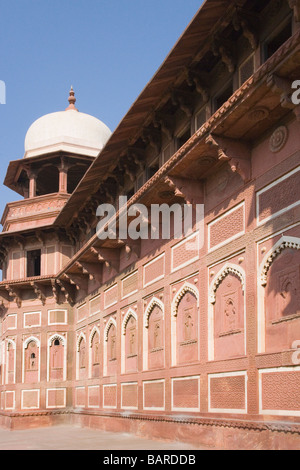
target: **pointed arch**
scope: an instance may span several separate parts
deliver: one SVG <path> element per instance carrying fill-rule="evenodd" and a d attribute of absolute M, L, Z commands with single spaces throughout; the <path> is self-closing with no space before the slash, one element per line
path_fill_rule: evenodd
<path fill-rule="evenodd" d="M 171 315 L 173 316 L 177 316 L 178 304 L 179 306 L 180 301 L 184 295 L 188 292 L 192 293 L 196 298 L 197 300 L 197 307 L 199 307 L 199 292 L 197 288 L 193 285 L 187 282 L 185 282 L 183 286 L 181 288 L 176 294 L 172 302 L 171 309 Z"/>
<path fill-rule="evenodd" d="M 260 281 L 262 286 L 265 287 L 267 283 L 267 278 L 268 272 L 272 264 L 276 258 L 280 255 L 283 250 L 287 248 L 291 248 L 296 250 L 300 250 L 300 238 L 294 237 L 283 236 L 271 249 L 265 256 L 261 264 L 260 263 L 259 275 Z"/>
<path fill-rule="evenodd" d="M 86 337 L 84 333 L 82 331 L 77 339 L 77 344 L 76 342 L 77 348 L 76 347 L 77 352 L 79 352 L 80 346 L 81 341 L 84 340 L 86 344 Z"/>
<path fill-rule="evenodd" d="M 108 340 L 108 336 L 109 330 L 112 325 L 117 329 L 117 325 L 115 319 L 111 317 L 110 318 L 105 327 L 104 334 L 104 339 L 106 343 Z"/>
<path fill-rule="evenodd" d="M 57 340 L 61 341 L 63 346 L 65 346 L 66 342 L 66 339 L 61 335 L 57 333 L 53 335 L 48 339 L 48 346 L 51 347 L 53 342 L 56 340 Z"/>
<path fill-rule="evenodd" d="M 32 343 L 32 341 L 36 343 L 38 348 L 40 348 L 40 340 L 37 338 L 33 336 L 32 336 L 28 338 L 23 342 L 23 348 L 24 350 L 27 349 L 28 346 L 31 341 Z"/>
<path fill-rule="evenodd" d="M 97 335 L 98 333 L 99 339 L 100 341 L 100 331 L 98 327 L 96 326 L 94 326 L 90 334 L 89 339 L 89 346 L 91 349 L 92 345 L 93 339 L 96 333 Z"/>
<path fill-rule="evenodd" d="M 243 293 L 245 290 L 245 272 L 240 266 L 228 263 L 227 262 L 214 278 L 211 284 L 211 286 L 209 292 L 209 303 L 214 304 L 216 300 L 216 292 L 219 286 L 228 274 L 232 274 L 237 276 L 240 279 L 242 287 Z"/>
<path fill-rule="evenodd" d="M 151 313 L 155 306 L 158 306 L 162 311 L 164 317 L 164 305 L 160 300 L 155 297 L 153 297 L 147 307 L 144 314 L 144 327 L 147 328 L 149 327 L 149 318 Z"/>
<path fill-rule="evenodd" d="M 258 326 L 257 331 L 258 339 L 258 353 L 264 353 L 266 350 L 266 330 L 265 293 L 265 289 L 267 285 L 267 279 L 270 268 L 275 260 L 285 249 L 289 248 L 297 250 L 300 250 L 300 237 L 282 236 L 273 246 L 264 257 L 258 268 L 257 283 L 257 304 Z"/>
<path fill-rule="evenodd" d="M 56 333 L 55 333 L 48 339 L 47 356 L 47 381 L 50 381 L 51 369 L 51 348 L 56 339 L 60 341 L 62 346 L 63 346 L 63 365 L 62 370 L 63 380 L 66 380 L 67 366 L 67 341 L 65 337 L 60 334 Z"/>
<path fill-rule="evenodd" d="M 178 361 L 177 352 L 177 317 L 179 304 L 182 299 L 186 293 L 190 293 L 196 297 L 197 303 L 197 312 L 198 330 L 199 328 L 199 319 L 198 315 L 199 309 L 199 293 L 198 288 L 186 281 L 176 294 L 172 302 L 171 307 L 171 362 L 172 366 L 177 365 L 177 359 Z M 200 349 L 200 342 L 198 342 L 198 356 Z"/>
<path fill-rule="evenodd" d="M 124 317 L 124 318 L 122 322 L 122 335 L 124 335 L 125 337 L 126 331 L 126 327 L 129 320 L 131 316 L 136 320 L 136 322 L 138 321 L 137 314 L 130 308 Z"/>

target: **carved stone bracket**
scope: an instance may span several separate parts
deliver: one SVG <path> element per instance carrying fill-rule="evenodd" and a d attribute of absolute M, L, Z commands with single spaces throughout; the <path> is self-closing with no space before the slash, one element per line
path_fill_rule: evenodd
<path fill-rule="evenodd" d="M 191 98 L 192 98 L 188 93 L 184 93 L 178 90 L 174 90 L 172 94 L 171 101 L 172 99 L 172 104 L 179 107 L 186 115 L 189 119 L 192 116 L 193 112 L 193 102 Z"/>
<path fill-rule="evenodd" d="M 257 17 L 253 18 L 253 15 L 250 17 L 249 13 L 244 11 L 241 9 L 236 12 L 233 18 L 233 26 L 236 31 L 242 30 L 244 36 L 249 42 L 253 50 L 257 49 L 259 39 L 257 30 L 255 27 L 255 20 L 257 23 Z"/>
<path fill-rule="evenodd" d="M 8 284 L 5 287 L 10 297 L 11 298 L 15 301 L 19 309 L 22 305 L 22 299 L 20 291 L 13 286 Z M 11 302 L 11 299 L 10 300 Z"/>
<path fill-rule="evenodd" d="M 161 149 L 161 132 L 154 128 L 153 129 L 149 128 L 145 128 L 143 131 L 142 139 L 145 143 L 150 145 L 155 151 L 157 153 L 159 153 Z"/>
<path fill-rule="evenodd" d="M 51 281 L 51 285 L 53 296 L 54 297 L 57 304 L 59 304 L 59 290 L 58 285 L 57 285 L 55 280 L 53 278 Z"/>
<path fill-rule="evenodd" d="M 89 280 L 95 280 L 99 282 L 103 281 L 102 280 L 102 272 L 97 263 L 83 262 L 76 262 L 75 265 L 81 269 L 83 273 L 83 274 L 87 274 L 89 276 Z"/>
<path fill-rule="evenodd" d="M 37 298 L 41 301 L 42 305 L 45 305 L 46 301 L 46 292 L 44 286 L 41 285 L 35 282 L 32 282 L 30 283 L 33 288 L 34 291 L 37 296 Z"/>
<path fill-rule="evenodd" d="M 96 248 L 94 247 L 90 249 L 92 250 L 94 254 L 97 254 L 98 260 L 99 262 L 104 263 L 104 265 L 108 268 L 113 269 L 116 271 L 120 270 L 119 269 L 119 252 L 115 250 L 108 248 Z"/>
<path fill-rule="evenodd" d="M 203 204 L 204 200 L 203 185 L 201 181 L 187 179 L 178 177 L 169 176 L 165 178 L 165 181 L 174 192 L 174 196 L 181 197 L 185 200 L 187 204 Z"/>
<path fill-rule="evenodd" d="M 275 93 L 280 95 L 280 102 L 282 107 L 292 109 L 296 106 L 292 102 L 291 98 L 292 92 L 292 81 L 278 76 L 275 74 L 270 74 L 267 78 L 267 86 Z"/>
<path fill-rule="evenodd" d="M 137 240 L 127 239 L 125 243 L 125 251 L 129 257 L 131 253 L 135 253 L 137 257 L 140 257 L 141 249 L 141 240 L 139 239 Z"/>
<path fill-rule="evenodd" d="M 227 67 L 229 72 L 232 73 L 235 71 L 236 63 L 232 50 L 233 46 L 231 42 L 227 41 L 223 38 L 218 38 L 216 37 L 213 42 L 211 47 L 212 51 L 215 56 L 220 56 L 222 61 Z"/>
<path fill-rule="evenodd" d="M 160 127 L 162 132 L 167 136 L 168 140 L 172 140 L 174 136 L 175 124 L 174 116 L 168 115 L 162 112 L 156 112 L 153 119 L 153 124 L 155 128 L 159 128 Z"/>
<path fill-rule="evenodd" d="M 206 144 L 210 145 L 217 150 L 218 158 L 219 160 L 228 162 L 230 166 L 232 171 L 238 173 L 246 184 L 251 178 L 251 154 L 250 150 L 246 144 L 242 142 L 211 134 L 206 138 Z"/>
<path fill-rule="evenodd" d="M 75 304 L 74 291 L 69 283 L 63 281 L 59 279 L 58 278 L 57 282 L 61 288 L 61 292 L 64 294 L 66 301 L 70 303 L 71 307 L 72 306 Z"/>
<path fill-rule="evenodd" d="M 187 76 L 186 80 L 188 85 L 190 87 L 195 85 L 196 89 L 196 90 L 202 97 L 203 102 L 206 103 L 209 99 L 209 92 L 207 87 L 199 75 L 194 72 L 190 70 L 187 71 Z"/>

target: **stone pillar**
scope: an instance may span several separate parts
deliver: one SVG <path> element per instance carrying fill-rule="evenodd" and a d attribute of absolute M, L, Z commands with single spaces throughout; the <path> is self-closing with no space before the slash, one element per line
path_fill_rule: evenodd
<path fill-rule="evenodd" d="M 37 174 L 34 172 L 30 172 L 28 176 L 29 178 L 29 198 L 33 198 L 36 197 L 36 182 Z"/>
<path fill-rule="evenodd" d="M 63 158 L 61 159 L 61 163 L 58 168 L 59 170 L 59 193 L 67 193 L 67 183 L 69 164 L 68 166 Z"/>

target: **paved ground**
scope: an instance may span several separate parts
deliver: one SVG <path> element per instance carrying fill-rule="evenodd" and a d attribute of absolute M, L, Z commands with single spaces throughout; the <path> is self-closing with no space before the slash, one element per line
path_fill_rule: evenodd
<path fill-rule="evenodd" d="M 167 442 L 154 441 L 137 437 L 130 434 L 122 433 L 113 433 L 66 425 L 44 428 L 10 431 L 0 428 L 0 450 L 195 450 L 195 448 L 187 444 L 175 442 Z"/>

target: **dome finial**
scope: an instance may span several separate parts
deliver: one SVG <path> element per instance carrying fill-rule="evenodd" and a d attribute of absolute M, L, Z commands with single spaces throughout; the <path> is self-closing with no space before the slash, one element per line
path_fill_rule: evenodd
<path fill-rule="evenodd" d="M 76 97 L 75 99 L 75 94 L 73 88 L 73 86 L 71 86 L 71 89 L 70 89 L 68 101 L 69 101 L 69 106 L 65 109 L 68 110 L 74 110 L 78 111 L 79 110 L 75 107 Z"/>

